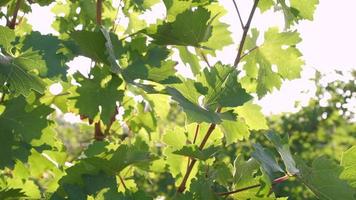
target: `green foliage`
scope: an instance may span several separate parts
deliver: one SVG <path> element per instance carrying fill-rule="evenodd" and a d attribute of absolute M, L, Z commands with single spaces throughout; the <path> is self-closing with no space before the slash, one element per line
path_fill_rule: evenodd
<path fill-rule="evenodd" d="M 1 144 L 0 159 L 0 199 L 76 199 L 81 200 L 132 199 L 280 199 L 270 189 L 290 177 L 295 176 L 321 198 L 332 198 L 335 191 L 344 191 L 342 198 L 353 199 L 355 182 L 354 171 L 354 148 L 345 151 L 340 167 L 323 158 L 319 158 L 309 167 L 298 159 L 295 163 L 295 135 L 288 138 L 286 129 L 276 130 L 268 134 L 260 133 L 270 128 L 259 106 L 254 103 L 255 98 L 261 98 L 276 88 L 280 88 L 283 80 L 291 80 L 299 77 L 303 62 L 296 45 L 302 40 L 296 30 L 290 30 L 290 26 L 303 19 L 312 20 L 317 1 L 286 1 L 262 0 L 256 5 L 263 12 L 275 7 L 275 13 L 285 15 L 287 28 L 282 32 L 272 27 L 265 32 L 262 44 L 257 44 L 259 33 L 257 29 L 243 28 L 244 35 L 249 35 L 241 44 L 233 44 L 233 36 L 221 18 L 227 11 L 219 2 L 210 0 L 141 0 L 124 0 L 117 6 L 111 1 L 79 0 L 50 1 L 46 0 L 36 1 L 1 0 L 0 19 L 7 24 L 0 26 L 0 137 Z M 33 4 L 51 7 L 56 19 L 51 26 L 59 33 L 54 35 L 43 35 L 32 30 L 25 17 L 11 19 L 19 13 L 30 13 Z M 219 60 L 216 52 L 231 44 L 236 45 L 243 54 L 235 58 L 239 63 L 224 64 L 220 62 L 212 63 L 210 57 Z M 67 63 L 79 56 L 84 56 L 92 61 L 89 74 L 67 73 Z M 165 5 L 166 16 L 151 24 L 143 17 L 157 4 Z M 178 75 L 176 67 L 182 63 L 190 67 L 194 75 L 189 79 Z M 70 124 L 63 119 L 62 113 L 71 113 L 81 119 Z M 62 85 L 63 91 L 53 92 L 52 86 Z M 267 140 L 255 142 L 253 138 L 266 135 Z M 242 152 L 244 143 L 248 143 L 248 150 Z M 324 177 L 320 172 L 331 171 Z M 277 132 L 285 133 L 282 138 Z M 323 187 L 330 182 L 330 188 Z"/>

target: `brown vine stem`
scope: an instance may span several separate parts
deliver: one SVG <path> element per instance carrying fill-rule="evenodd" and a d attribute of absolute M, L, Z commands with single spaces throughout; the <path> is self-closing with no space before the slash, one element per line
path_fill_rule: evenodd
<path fill-rule="evenodd" d="M 241 60 L 241 56 L 242 54 L 243 48 L 247 35 L 248 32 L 253 18 L 255 12 L 259 2 L 259 0 L 255 0 L 253 6 L 249 15 L 248 21 L 247 22 L 243 29 L 243 33 L 239 46 L 237 55 L 234 62 L 234 66 L 236 69 Z"/>
<path fill-rule="evenodd" d="M 117 176 L 119 177 L 121 183 L 122 183 L 123 186 L 126 192 L 128 189 L 125 183 L 123 178 L 119 175 Z"/>
<path fill-rule="evenodd" d="M 95 130 L 94 135 L 94 139 L 97 141 L 102 141 L 105 137 L 105 136 L 102 131 L 101 129 L 101 125 L 100 121 L 96 122 L 95 121 L 94 127 L 95 125 L 94 130 Z"/>
<path fill-rule="evenodd" d="M 252 20 L 258 4 L 259 0 L 255 0 L 252 8 L 247 22 L 243 29 L 243 34 L 241 40 L 236 58 L 234 63 L 235 69 L 239 63 L 240 62 L 243 48 Z M 186 184 L 190 174 L 196 162 L 196 159 L 192 159 L 191 163 L 190 164 L 187 168 L 187 170 L 180 185 L 178 187 L 177 192 L 182 193 L 183 193 L 186 187 Z M 216 126 L 216 124 L 212 123 L 209 127 L 199 147 L 201 151 L 204 147 L 210 136 L 214 130 Z M 221 107 L 217 108 L 217 112 L 221 112 Z"/>
<path fill-rule="evenodd" d="M 98 26 L 101 26 L 102 22 L 102 4 L 103 0 L 97 0 L 96 9 L 96 22 Z"/>
<path fill-rule="evenodd" d="M 258 184 L 254 185 L 242 188 L 232 191 L 227 192 L 217 193 L 217 195 L 222 196 L 226 196 L 237 193 L 248 190 L 262 186 L 260 185 L 262 184 Z M 272 185 L 275 185 L 283 182 L 289 179 L 290 176 L 286 175 L 284 176 L 283 176 L 273 180 L 272 183 Z"/>
<path fill-rule="evenodd" d="M 188 165 L 187 170 L 184 176 L 182 181 L 177 190 L 177 192 L 181 193 L 185 191 L 187 181 L 192 170 L 196 162 L 196 159 L 192 159 L 189 166 Z M 212 123 L 209 127 L 199 147 L 199 148 L 201 151 L 204 147 L 208 139 L 214 130 L 216 126 L 217 125 Z M 221 110 L 221 108 L 219 108 L 218 107 L 217 112 L 220 112 Z"/>
<path fill-rule="evenodd" d="M 235 0 L 232 0 L 236 11 L 238 15 L 239 19 L 242 29 L 244 29 L 244 24 L 240 13 L 236 2 Z"/>
<path fill-rule="evenodd" d="M 18 16 L 18 13 L 23 0 L 17 0 L 14 11 L 12 17 L 11 21 L 6 25 L 11 29 L 15 29 L 17 16 Z"/>

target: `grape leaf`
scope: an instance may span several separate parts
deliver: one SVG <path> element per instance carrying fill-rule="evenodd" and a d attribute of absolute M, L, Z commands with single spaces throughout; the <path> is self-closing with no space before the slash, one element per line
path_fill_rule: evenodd
<path fill-rule="evenodd" d="M 260 0 L 259 4 L 258 2 L 258 7 L 261 11 L 262 13 L 270 9 L 274 4 L 274 0 Z"/>
<path fill-rule="evenodd" d="M 93 32 L 89 31 L 75 31 L 71 33 L 71 36 L 76 43 L 79 47 L 81 51 L 81 54 L 90 58 L 97 62 L 101 62 L 105 64 L 110 67 L 110 68 L 113 73 L 117 73 L 120 71 L 120 67 L 116 61 L 116 60 L 123 52 L 122 44 L 118 39 L 116 35 L 112 33 L 110 33 L 106 30 L 102 28 L 100 32 L 98 31 Z"/>
<path fill-rule="evenodd" d="M 7 56 L 0 54 L 0 84 L 1 88 L 6 82 L 9 86 L 9 89 L 16 95 L 20 94 L 24 96 L 28 96 L 32 89 L 40 93 L 43 93 L 45 88 L 45 84 L 35 73 L 38 69 L 38 63 L 43 64 L 41 60 L 37 56 L 32 53 L 26 52 L 14 58 L 10 56 Z"/>
<path fill-rule="evenodd" d="M 189 52 L 187 47 L 182 46 L 178 46 L 177 49 L 179 50 L 179 54 L 182 61 L 185 65 L 189 65 L 189 66 L 193 73 L 195 75 L 199 74 L 200 70 L 200 67 L 199 60 L 196 55 L 193 54 Z"/>
<path fill-rule="evenodd" d="M 202 75 L 198 77 L 198 81 L 202 83 L 203 87 L 207 87 L 207 92 L 202 94 L 205 95 L 204 102 L 204 107 L 209 108 L 213 108 L 214 110 L 217 106 L 224 107 L 234 107 L 243 105 L 246 102 L 252 99 L 252 96 L 247 93 L 241 86 L 237 79 L 238 71 L 229 66 L 225 66 L 218 62 L 214 67 L 210 69 L 206 68 L 203 70 Z"/>
<path fill-rule="evenodd" d="M 301 41 L 298 32 L 279 32 L 277 28 L 270 28 L 264 35 L 265 40 L 264 43 L 258 46 L 255 42 L 258 36 L 258 32 L 254 29 L 251 34 L 247 39 L 250 44 L 255 43 L 256 49 L 242 59 L 246 62 L 244 68 L 246 71 L 246 77 L 244 77 L 245 81 L 251 79 L 257 81 L 256 90 L 259 98 L 263 97 L 267 92 L 271 92 L 275 88 L 279 89 L 281 85 L 282 80 L 285 79 L 291 80 L 299 77 L 300 75 L 301 68 L 304 63 L 301 59 L 301 54 L 295 45 Z M 275 65 L 276 69 L 273 69 Z"/>
<path fill-rule="evenodd" d="M 279 172 L 284 172 L 284 171 L 278 164 L 273 155 L 269 150 L 264 148 L 258 143 L 254 145 L 255 150 L 252 154 L 253 158 L 254 158 L 257 160 L 258 160 L 262 167 L 273 181 L 274 173 Z"/>
<path fill-rule="evenodd" d="M 174 154 L 186 156 L 200 160 L 204 161 L 210 158 L 219 151 L 219 147 L 215 146 L 211 146 L 202 150 L 201 151 L 197 145 L 187 145 L 182 148 L 173 152 Z"/>
<path fill-rule="evenodd" d="M 66 76 L 66 71 L 69 67 L 64 62 L 69 61 L 67 57 L 58 51 L 62 48 L 62 41 L 55 36 L 51 35 L 42 35 L 38 32 L 32 32 L 23 39 L 23 45 L 22 50 L 27 51 L 31 49 L 37 52 L 37 54 L 42 56 L 42 58 L 45 62 L 44 66 L 44 70 L 40 71 L 40 75 L 43 77 L 54 78 L 59 77 L 65 80 Z"/>
<path fill-rule="evenodd" d="M 106 125 L 110 124 L 111 118 L 116 112 L 116 102 L 120 102 L 123 97 L 123 91 L 118 89 L 122 82 L 122 81 L 118 76 L 114 75 L 110 75 L 104 68 L 94 67 L 89 75 L 94 77 L 89 79 L 80 74 L 76 74 L 76 78 L 78 83 L 82 85 L 76 89 L 78 96 L 72 97 L 72 99 L 76 100 L 75 107 L 79 109 L 79 113 L 90 118 L 91 119 L 95 119 L 96 115 L 100 113 L 100 118 Z M 101 109 L 98 108 L 101 107 Z"/>
<path fill-rule="evenodd" d="M 192 122 L 196 122 L 200 123 L 201 122 L 215 123 L 219 123 L 222 121 L 221 120 L 218 114 L 214 112 L 205 109 L 201 107 L 197 104 L 192 102 L 184 96 L 181 92 L 176 89 L 171 87 L 167 87 L 166 90 L 169 95 L 172 96 L 173 100 L 177 101 L 187 114 L 188 121 Z M 182 84 L 185 85 L 185 83 Z"/>
<path fill-rule="evenodd" d="M 344 167 L 343 168 L 343 170 L 340 176 L 341 179 L 346 180 L 347 180 L 352 187 L 356 188 L 356 146 L 353 146 L 353 147 L 349 149 L 342 154 L 340 166 Z"/>
<path fill-rule="evenodd" d="M 241 140 L 246 139 L 248 138 L 250 134 L 248 126 L 240 119 L 238 119 L 234 121 L 228 120 L 223 120 L 221 124 L 219 124 L 220 129 L 223 131 L 225 137 L 226 143 L 226 145 L 229 145 Z"/>
<path fill-rule="evenodd" d="M 21 189 L 6 188 L 2 188 L 0 191 L 0 199 L 7 200 L 15 199 L 19 199 L 27 197 Z"/>
<path fill-rule="evenodd" d="M 200 43 L 207 41 L 211 35 L 212 31 L 212 27 L 210 24 L 210 13 L 206 8 L 198 7 L 195 11 L 187 10 L 177 15 L 175 21 L 169 23 L 165 23 L 158 26 L 156 32 L 152 33 L 152 30 L 148 30 L 147 34 L 154 39 L 154 43 L 161 45 L 173 45 L 192 46 L 201 47 Z"/>
<path fill-rule="evenodd" d="M 4 104 L 6 107 L 4 111 L 0 116 L 0 135 L 2 143 L 2 149 L 0 152 L 0 168 L 13 164 L 14 159 L 19 159 L 25 157 L 28 153 L 28 149 L 24 149 L 20 148 L 22 143 L 30 144 L 34 139 L 39 139 L 41 136 L 43 130 L 48 126 L 50 122 L 46 119 L 49 114 L 53 112 L 52 108 L 45 106 L 39 106 L 28 111 L 28 106 L 24 98 L 21 96 L 5 102 Z"/>
<path fill-rule="evenodd" d="M 319 3 L 319 0 L 290 0 L 290 7 L 286 4 L 285 0 L 278 0 L 278 1 L 281 6 L 282 10 L 284 14 L 285 22 L 285 27 L 288 28 L 292 25 L 299 22 L 299 20 L 305 20 L 303 19 L 309 20 L 313 20 L 314 10 L 315 12 L 316 7 Z"/>
<path fill-rule="evenodd" d="M 261 112 L 261 107 L 255 104 L 253 104 L 250 102 L 248 102 L 243 105 L 236 108 L 235 111 L 245 122 L 248 126 L 250 130 L 259 130 L 268 129 L 267 122 L 264 116 Z"/>
<path fill-rule="evenodd" d="M 286 135 L 284 138 L 282 138 L 278 135 L 272 132 L 270 132 L 266 134 L 266 136 L 273 144 L 279 153 L 286 167 L 287 174 L 294 175 L 300 172 L 299 171 L 296 166 L 295 162 L 292 156 L 290 151 L 288 141 L 289 143 L 289 138 L 287 134 Z"/>
<path fill-rule="evenodd" d="M 298 175 L 298 179 L 303 183 L 319 198 L 324 200 L 354 199 L 356 194 L 356 190 L 349 186 L 346 181 L 339 179 L 342 172 L 342 167 L 338 166 L 332 161 L 323 156 L 318 158 L 314 160 L 311 167 L 308 167 L 301 159 L 297 159 L 297 166 L 300 171 Z"/>
<path fill-rule="evenodd" d="M 3 47 L 7 52 L 12 47 L 11 43 L 15 40 L 15 35 L 14 31 L 7 27 L 1 26 L 0 27 L 0 47 Z"/>

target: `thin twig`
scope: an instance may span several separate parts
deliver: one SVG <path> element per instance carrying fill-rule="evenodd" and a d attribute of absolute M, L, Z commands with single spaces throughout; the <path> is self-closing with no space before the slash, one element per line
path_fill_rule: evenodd
<path fill-rule="evenodd" d="M 11 21 L 6 25 L 11 29 L 15 29 L 16 23 L 16 21 L 20 7 L 22 3 L 22 0 L 17 0 L 14 11 L 14 13 L 13 13 Z"/>
<path fill-rule="evenodd" d="M 217 193 L 217 195 L 222 196 L 226 196 L 237 193 L 248 190 L 262 186 L 260 185 L 262 184 L 258 184 L 254 185 L 242 188 L 232 191 L 227 192 Z M 286 175 L 284 176 L 283 176 L 273 180 L 272 183 L 272 185 L 275 185 L 283 182 L 289 179 L 290 176 Z"/>
<path fill-rule="evenodd" d="M 193 144 L 195 144 L 197 137 L 197 136 L 199 132 L 200 124 L 197 124 L 195 131 L 193 142 Z M 189 157 L 188 156 L 187 169 L 188 172 L 188 169 L 190 165 L 191 158 Z"/>
<path fill-rule="evenodd" d="M 111 31 L 116 32 L 117 26 L 119 24 L 120 18 L 118 18 L 119 16 L 119 14 L 121 7 L 122 0 L 119 1 L 119 7 L 118 5 L 117 11 L 115 15 L 115 16 L 112 28 L 111 27 Z M 115 22 L 118 21 L 118 23 Z"/>
<path fill-rule="evenodd" d="M 193 142 L 193 144 L 195 144 L 197 137 L 197 136 L 199 132 L 200 124 L 197 124 L 194 137 Z"/>
<path fill-rule="evenodd" d="M 232 0 L 236 11 L 238 15 L 239 19 L 242 29 L 246 28 L 245 27 L 240 13 L 236 2 L 235 0 Z"/>
<path fill-rule="evenodd" d="M 123 178 L 119 175 L 117 176 L 119 177 L 121 183 L 122 183 L 123 186 L 126 192 L 128 189 L 125 183 Z"/>
<path fill-rule="evenodd" d="M 256 9 L 258 4 L 259 0 L 255 0 L 252 8 L 247 22 L 245 26 L 244 27 L 243 35 L 242 36 L 238 50 L 237 56 L 236 57 L 234 63 L 236 69 L 241 59 L 241 55 L 242 55 L 243 48 L 247 35 L 248 32 L 254 15 Z"/>
<path fill-rule="evenodd" d="M 259 46 L 256 46 L 254 47 L 246 52 L 246 53 L 241 56 L 240 59 L 241 60 L 246 56 L 253 52 L 255 50 L 259 48 Z"/>
<path fill-rule="evenodd" d="M 211 66 L 206 56 L 203 52 L 199 51 L 199 52 L 202 57 L 204 61 L 208 66 L 210 69 L 211 67 Z"/>
<path fill-rule="evenodd" d="M 102 0 L 97 0 L 96 9 L 96 22 L 98 26 L 101 26 L 102 22 Z"/>

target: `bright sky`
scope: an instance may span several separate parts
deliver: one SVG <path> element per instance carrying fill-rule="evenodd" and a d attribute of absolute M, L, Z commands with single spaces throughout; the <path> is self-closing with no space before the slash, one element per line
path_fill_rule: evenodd
<path fill-rule="evenodd" d="M 298 46 L 303 54 L 306 65 L 302 74 L 302 78 L 294 81 L 286 81 L 283 85 L 280 91 L 275 91 L 258 102 L 263 108 L 264 114 L 274 114 L 282 112 L 286 112 L 297 111 L 294 107 L 295 101 L 299 101 L 305 105 L 310 97 L 313 96 L 315 89 L 309 78 L 313 77 L 314 69 L 320 70 L 324 73 L 331 73 L 335 69 L 347 71 L 352 69 L 356 69 L 355 53 L 356 41 L 356 28 L 355 24 L 356 14 L 355 10 L 356 4 L 356 0 L 340 0 L 336 1 L 326 0 L 321 0 L 315 14 L 314 21 L 302 21 L 296 28 L 301 34 L 303 40 Z M 33 25 L 33 29 L 44 33 L 55 33 L 51 26 L 54 17 L 48 8 L 42 8 L 38 6 L 34 6 L 33 13 L 28 16 L 29 23 Z M 277 14 L 271 11 L 261 15 L 258 10 L 252 23 L 252 27 L 256 27 L 262 31 L 267 29 L 272 26 L 279 26 L 282 30 L 284 23 L 282 14 Z M 236 43 L 238 43 L 242 31 L 235 11 L 231 0 L 220 0 L 225 7 L 229 11 L 227 15 L 223 17 L 223 21 L 231 25 L 231 29 Z M 236 45 L 225 48 L 222 52 L 218 53 L 219 60 L 225 63 L 232 64 L 236 54 Z M 252 1 L 247 1 L 237 0 L 245 22 L 248 16 Z M 83 58 L 70 63 L 72 67 L 72 71 L 80 66 L 89 66 L 90 61 Z M 157 5 L 149 15 L 163 16 L 164 8 L 162 5 Z M 329 82 L 333 79 L 343 77 L 329 76 Z"/>

